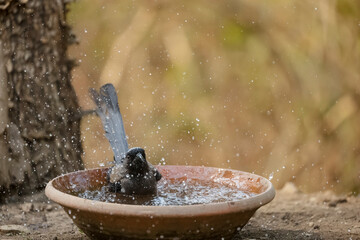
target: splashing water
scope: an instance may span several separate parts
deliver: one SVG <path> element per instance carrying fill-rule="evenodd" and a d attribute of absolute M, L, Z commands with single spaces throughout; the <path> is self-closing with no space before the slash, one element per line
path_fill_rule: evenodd
<path fill-rule="evenodd" d="M 270 174 L 268 178 L 270 181 L 273 179 L 274 173 L 273 172 L 271 173 Z"/>
<path fill-rule="evenodd" d="M 109 191 L 107 186 L 101 186 L 100 188 L 87 190 L 79 193 L 74 193 L 76 196 L 87 199 L 105 202 L 122 204 L 145 205 L 161 206 L 178 205 L 186 205 L 203 204 L 230 201 L 235 201 L 248 198 L 256 194 L 249 192 L 247 192 L 218 183 L 193 180 L 188 180 L 184 181 L 180 180 L 165 180 L 159 182 L 157 195 L 147 196 L 141 196 L 125 195 L 121 193 L 114 193 Z"/>

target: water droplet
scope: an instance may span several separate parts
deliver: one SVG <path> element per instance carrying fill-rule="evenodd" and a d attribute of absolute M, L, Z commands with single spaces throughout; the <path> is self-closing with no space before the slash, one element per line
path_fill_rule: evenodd
<path fill-rule="evenodd" d="M 274 174 L 275 173 L 271 172 L 268 178 L 270 181 L 273 179 Z"/>

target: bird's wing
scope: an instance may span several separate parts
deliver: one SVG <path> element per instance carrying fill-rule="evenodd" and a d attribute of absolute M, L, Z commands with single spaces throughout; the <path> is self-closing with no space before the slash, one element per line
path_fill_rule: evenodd
<path fill-rule="evenodd" d="M 156 181 L 159 181 L 162 177 L 161 173 L 149 162 L 147 162 L 149 166 L 149 169 L 150 173 L 154 174 Z"/>
<path fill-rule="evenodd" d="M 105 131 L 105 135 L 109 141 L 114 153 L 115 163 L 121 163 L 125 155 L 128 150 L 128 145 L 124 128 L 122 118 L 118 104 L 118 100 L 114 86 L 111 84 L 104 84 L 100 89 L 100 94 L 93 88 L 89 89 L 91 97 L 97 106 L 97 112 L 102 122 Z"/>

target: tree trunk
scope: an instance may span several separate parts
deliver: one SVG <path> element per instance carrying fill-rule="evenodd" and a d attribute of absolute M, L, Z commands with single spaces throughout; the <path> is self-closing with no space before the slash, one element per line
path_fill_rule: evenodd
<path fill-rule="evenodd" d="M 48 181 L 54 177 L 63 173 L 83 168 L 81 157 L 82 150 L 80 140 L 80 119 L 79 108 L 75 93 L 70 82 L 70 74 L 73 64 L 66 55 L 67 48 L 75 39 L 65 21 L 67 0 L 0 0 L 0 192 L 0 201 L 15 195 L 28 194 L 43 188 Z"/>

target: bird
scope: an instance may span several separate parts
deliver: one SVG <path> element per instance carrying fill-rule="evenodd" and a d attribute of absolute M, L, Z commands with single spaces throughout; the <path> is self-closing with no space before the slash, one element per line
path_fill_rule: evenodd
<path fill-rule="evenodd" d="M 100 117 L 105 133 L 105 135 L 110 144 L 114 154 L 114 165 L 110 167 L 107 173 L 107 179 L 109 186 L 109 190 L 112 192 L 118 192 L 129 195 L 154 195 L 157 191 L 157 182 L 163 177 L 160 173 L 151 163 L 146 160 L 145 150 L 139 147 L 129 148 L 128 145 L 124 127 L 122 117 L 118 103 L 118 100 L 115 88 L 112 84 L 108 83 L 100 87 L 100 91 L 98 92 L 93 88 L 88 89 L 90 96 L 96 105 L 96 114 Z"/>

